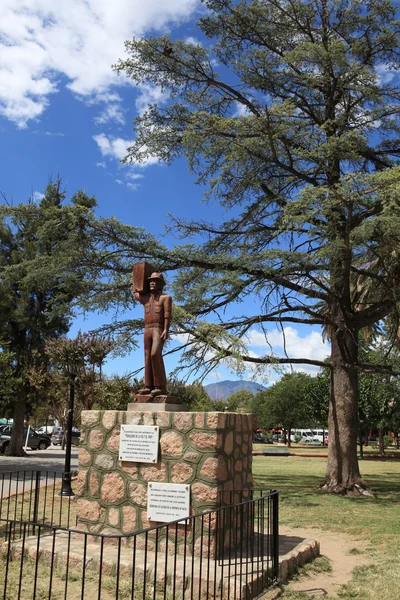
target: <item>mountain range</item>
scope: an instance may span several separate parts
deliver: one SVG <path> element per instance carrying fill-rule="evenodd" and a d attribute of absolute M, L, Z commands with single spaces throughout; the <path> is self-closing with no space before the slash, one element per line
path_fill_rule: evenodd
<path fill-rule="evenodd" d="M 235 393 L 242 390 L 247 390 L 255 394 L 266 389 L 266 387 L 258 383 L 251 381 L 238 380 L 236 381 L 227 380 L 209 384 L 203 386 L 206 392 L 212 400 L 226 400 L 230 396 Z"/>

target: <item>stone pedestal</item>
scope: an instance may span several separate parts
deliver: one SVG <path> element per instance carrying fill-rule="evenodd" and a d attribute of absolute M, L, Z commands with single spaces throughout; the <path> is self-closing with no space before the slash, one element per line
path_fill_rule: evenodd
<path fill-rule="evenodd" d="M 149 482 L 163 482 L 191 484 L 191 514 L 197 514 L 246 497 L 253 484 L 252 473 L 252 439 L 253 419 L 251 414 L 223 413 L 148 411 L 149 405 L 141 405 L 143 410 L 115 411 L 82 411 L 81 441 L 79 452 L 79 471 L 74 490 L 77 496 L 78 527 L 88 531 L 109 534 L 131 533 L 158 524 L 147 520 L 147 488 Z M 160 427 L 159 461 L 155 465 L 120 461 L 119 456 L 120 424 L 156 425 Z"/>
<path fill-rule="evenodd" d="M 185 412 L 188 410 L 187 406 L 183 404 L 161 403 L 142 403 L 136 402 L 134 403 L 129 403 L 127 409 L 128 411 L 141 412 Z"/>

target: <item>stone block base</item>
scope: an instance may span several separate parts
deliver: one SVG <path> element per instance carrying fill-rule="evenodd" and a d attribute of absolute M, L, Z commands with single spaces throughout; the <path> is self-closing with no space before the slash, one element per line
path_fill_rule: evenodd
<path fill-rule="evenodd" d="M 127 534 L 159 524 L 147 519 L 147 489 L 149 482 L 177 483 L 190 485 L 191 496 L 190 501 L 191 515 L 212 510 L 236 500 L 234 492 L 244 490 L 243 499 L 252 487 L 252 434 L 253 422 L 252 415 L 232 413 L 174 412 L 154 410 L 154 404 L 132 403 L 136 408 L 126 411 L 82 411 L 81 443 L 79 450 L 79 472 L 76 484 L 78 523 L 80 529 L 108 534 Z M 120 424 L 160 426 L 159 458 L 157 464 L 137 463 L 119 460 Z M 231 525 L 224 523 L 224 533 Z"/>

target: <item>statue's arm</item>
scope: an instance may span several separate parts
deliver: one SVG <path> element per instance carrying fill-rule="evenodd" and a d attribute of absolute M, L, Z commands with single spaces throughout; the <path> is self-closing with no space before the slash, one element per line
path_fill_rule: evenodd
<path fill-rule="evenodd" d="M 132 289 L 133 294 L 136 300 L 137 300 L 143 304 L 145 304 L 148 294 L 142 293 Z"/>
<path fill-rule="evenodd" d="M 163 300 L 164 308 L 164 322 L 163 331 L 161 335 L 161 337 L 164 341 L 168 339 L 168 334 L 172 316 L 172 300 L 171 296 L 167 295 L 166 295 Z"/>

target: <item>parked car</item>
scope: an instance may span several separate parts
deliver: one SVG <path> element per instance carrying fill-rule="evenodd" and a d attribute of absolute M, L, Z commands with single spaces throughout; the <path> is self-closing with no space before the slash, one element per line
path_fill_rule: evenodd
<path fill-rule="evenodd" d="M 39 434 L 34 430 L 30 427 L 27 446 L 33 450 L 42 450 L 46 449 L 50 446 L 51 442 L 50 437 L 46 435 Z M 3 454 L 6 450 L 9 444 L 11 438 L 12 428 L 13 427 L 9 427 L 7 432 L 0 432 L 0 453 Z M 28 432 L 27 426 L 24 429 L 23 442 L 25 446 L 26 437 Z"/>
<path fill-rule="evenodd" d="M 59 427 L 55 427 L 51 439 L 51 443 L 54 445 L 59 445 L 64 447 L 66 442 L 63 429 Z M 76 446 L 79 442 L 80 434 L 80 430 L 76 428 L 72 428 L 72 444 Z"/>
<path fill-rule="evenodd" d="M 41 434 L 45 434 L 50 436 L 52 435 L 55 428 L 54 425 L 49 425 L 46 427 L 47 426 L 42 426 L 36 429 L 37 433 Z"/>

